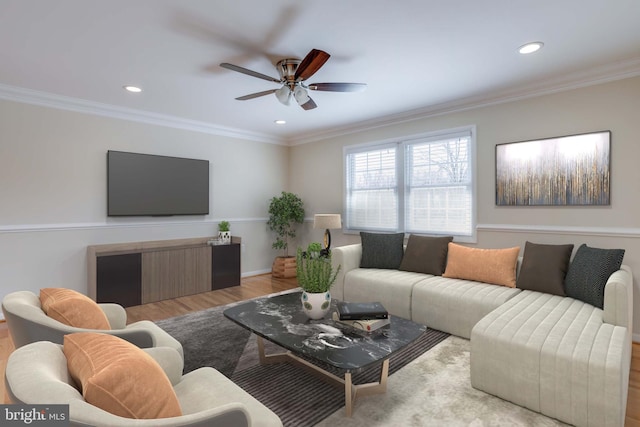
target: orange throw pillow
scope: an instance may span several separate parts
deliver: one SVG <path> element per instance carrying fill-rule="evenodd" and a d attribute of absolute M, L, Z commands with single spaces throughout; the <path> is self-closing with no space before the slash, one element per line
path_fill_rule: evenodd
<path fill-rule="evenodd" d="M 44 288 L 40 290 L 40 299 L 42 310 L 50 317 L 60 322 L 70 326 L 81 328 L 107 330 L 111 329 L 108 319 L 97 303 L 88 297 L 76 291 L 65 288 Z"/>
<path fill-rule="evenodd" d="M 515 247 L 502 249 L 485 249 L 471 248 L 453 243 L 449 243 L 447 265 L 443 277 L 471 280 L 510 287 L 516 287 L 516 273 L 517 261 L 520 249 L 519 247 Z"/>
<path fill-rule="evenodd" d="M 83 396 L 87 402 L 108 412 L 121 417 L 139 419 L 155 419 L 181 416 L 182 414 L 178 399 L 166 374 L 154 359 L 138 347 L 118 337 L 106 334 L 94 333 L 75 333 L 64 336 L 63 351 L 67 359 L 67 364 L 70 375 L 81 387 Z"/>

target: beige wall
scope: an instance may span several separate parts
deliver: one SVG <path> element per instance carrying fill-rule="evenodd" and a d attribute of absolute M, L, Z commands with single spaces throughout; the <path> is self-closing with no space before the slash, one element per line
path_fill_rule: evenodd
<path fill-rule="evenodd" d="M 86 292 L 86 247 L 92 244 L 212 236 L 217 233 L 217 221 L 230 220 L 232 234 L 243 238 L 242 271 L 245 275 L 270 271 L 271 262 L 277 253 L 271 250 L 271 236 L 266 226 L 266 218 L 269 199 L 288 187 L 288 146 L 237 139 L 8 101 L 0 101 L 0 297 L 16 290 L 31 290 L 37 292 L 41 287 L 62 286 Z M 153 218 L 107 218 L 106 213 L 106 150 L 117 150 L 210 160 L 210 215 L 204 216 Z"/>
<path fill-rule="evenodd" d="M 478 247 L 492 247 L 523 246 L 527 240 L 540 243 L 574 243 L 576 247 L 583 243 L 596 247 L 626 249 L 624 261 L 640 277 L 640 168 L 637 163 L 640 156 L 640 78 L 637 77 L 589 87 L 417 120 L 296 146 L 291 149 L 290 189 L 301 195 L 308 209 L 307 216 L 322 212 L 342 212 L 343 200 L 343 146 L 350 145 L 475 124 L 477 128 L 477 175 Z M 495 144 L 588 132 L 601 130 L 612 130 L 611 167 L 611 205 L 603 207 L 495 207 Z M 640 291 L 636 277 L 634 283 L 634 335 L 636 341 L 640 341 Z M 336 230 L 332 233 L 334 246 L 359 241 L 358 235 L 343 235 Z M 309 222 L 302 236 L 309 240 L 320 240 L 320 230 L 312 230 Z"/>

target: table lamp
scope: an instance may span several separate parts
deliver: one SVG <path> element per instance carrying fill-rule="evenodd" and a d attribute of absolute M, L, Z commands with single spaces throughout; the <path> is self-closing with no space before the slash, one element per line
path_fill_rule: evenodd
<path fill-rule="evenodd" d="M 331 242 L 331 238 L 330 229 L 338 229 L 342 228 L 341 221 L 341 214 L 315 214 L 314 219 L 314 224 L 313 228 L 325 229 L 324 238 L 324 245 L 326 250 L 329 250 Z"/>

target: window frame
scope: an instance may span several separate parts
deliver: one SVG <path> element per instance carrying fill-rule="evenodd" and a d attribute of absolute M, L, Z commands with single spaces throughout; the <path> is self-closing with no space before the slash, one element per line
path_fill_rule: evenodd
<path fill-rule="evenodd" d="M 438 236 L 439 235 L 453 235 L 456 242 L 477 243 L 477 156 L 476 125 L 458 127 L 389 139 L 346 146 L 343 147 L 343 216 L 344 219 L 342 232 L 346 234 L 358 234 L 363 231 L 368 232 L 382 232 L 395 233 L 399 232 Z M 409 171 L 405 169 L 405 158 L 406 150 L 410 145 L 457 137 L 469 135 L 469 156 L 471 200 L 471 231 L 469 235 L 431 231 L 413 231 L 407 230 L 405 211 L 406 175 Z M 348 155 L 385 149 L 390 147 L 395 147 L 397 208 L 397 227 L 393 230 L 364 227 L 360 228 L 348 228 L 348 218 L 347 213 L 349 192 L 348 185 L 349 181 L 348 170 Z"/>

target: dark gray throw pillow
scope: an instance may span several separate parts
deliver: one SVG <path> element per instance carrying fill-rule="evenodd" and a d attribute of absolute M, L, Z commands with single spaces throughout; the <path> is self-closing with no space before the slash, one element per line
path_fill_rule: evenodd
<path fill-rule="evenodd" d="M 445 270 L 448 245 L 453 239 L 453 236 L 433 237 L 428 236 L 410 235 L 407 244 L 399 269 L 404 271 L 408 271 L 436 275 L 442 275 Z"/>
<path fill-rule="evenodd" d="M 569 267 L 565 281 L 565 291 L 567 296 L 577 299 L 602 309 L 604 302 L 604 289 L 609 276 L 616 271 L 620 269 L 625 251 L 624 249 L 608 249 L 590 248 L 586 244 L 582 244 L 578 249 L 575 256 Z"/>
<path fill-rule="evenodd" d="M 565 296 L 564 282 L 569 266 L 570 259 L 574 245 L 570 244 L 558 245 L 538 244 L 527 241 L 525 246 L 522 263 L 516 284 L 517 288 L 547 293 L 561 296 Z"/>
<path fill-rule="evenodd" d="M 404 233 L 385 234 L 361 232 L 362 252 L 360 267 L 365 268 L 398 269 L 402 260 L 404 251 L 403 247 Z"/>

